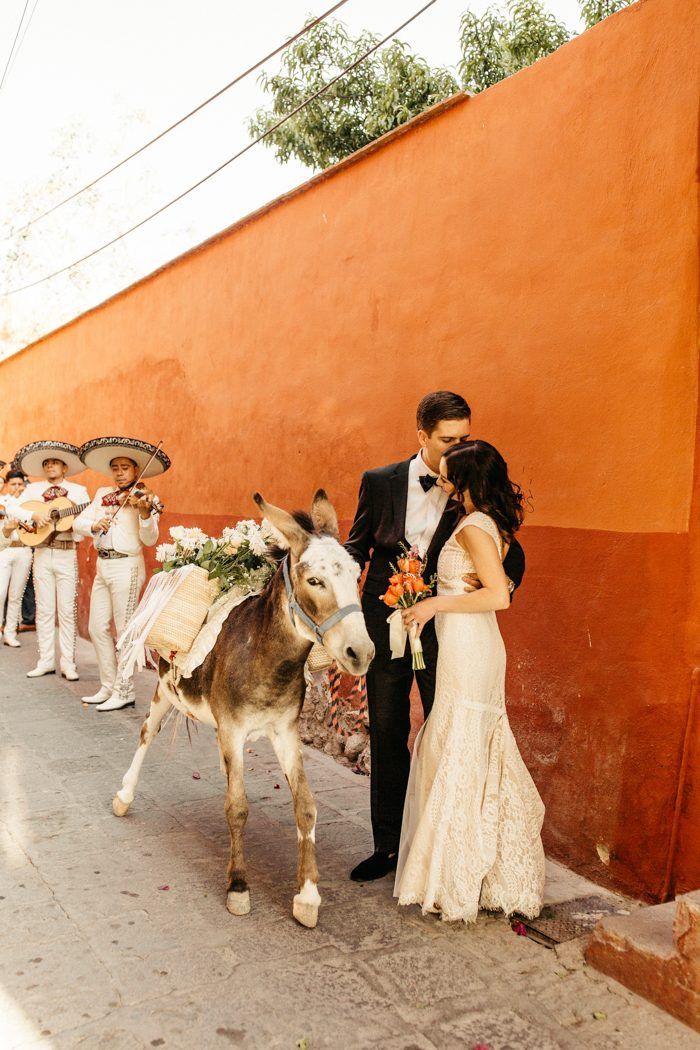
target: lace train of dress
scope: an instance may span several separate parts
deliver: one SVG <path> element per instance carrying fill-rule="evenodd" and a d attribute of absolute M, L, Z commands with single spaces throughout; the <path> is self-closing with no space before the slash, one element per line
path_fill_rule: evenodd
<path fill-rule="evenodd" d="M 404 811 L 394 894 L 402 905 L 420 904 L 424 912 L 439 911 L 444 920 L 474 922 L 480 907 L 534 917 L 542 908 L 544 881 L 544 854 L 540 835 L 545 808 L 522 758 L 509 725 L 505 705 L 505 650 L 494 612 L 469 614 L 437 614 L 436 623 L 439 645 L 435 701 L 430 716 L 416 739 Z M 438 593 L 462 593 L 461 575 L 474 571 L 471 559 L 456 540 L 456 531 L 441 551 L 438 572 Z M 500 537 L 492 518 L 475 511 L 458 526 L 474 525 L 489 533 L 501 551 Z"/>

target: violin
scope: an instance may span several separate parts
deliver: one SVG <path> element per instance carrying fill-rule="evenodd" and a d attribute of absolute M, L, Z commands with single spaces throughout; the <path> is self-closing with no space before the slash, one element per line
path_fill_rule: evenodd
<path fill-rule="evenodd" d="M 164 505 L 153 491 L 141 485 L 137 482 L 134 482 L 120 493 L 121 501 L 121 506 L 128 505 L 134 506 L 138 509 L 148 509 L 151 514 L 159 515 L 163 513 L 165 509 Z"/>

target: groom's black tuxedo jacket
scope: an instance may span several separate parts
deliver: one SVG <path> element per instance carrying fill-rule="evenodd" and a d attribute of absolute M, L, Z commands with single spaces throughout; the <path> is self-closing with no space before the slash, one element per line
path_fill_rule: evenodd
<path fill-rule="evenodd" d="M 410 459 L 367 471 L 362 478 L 356 515 L 345 547 L 363 569 L 369 560 L 369 566 L 363 593 L 379 596 L 385 592 L 392 571 L 390 563 L 395 562 L 400 553 L 400 543 L 406 543 L 405 534 Z M 448 503 L 435 532 L 427 553 L 426 579 L 430 579 L 437 571 L 438 556 L 444 544 L 452 533 L 460 517 L 459 506 Z M 504 570 L 517 589 L 525 572 L 525 553 L 515 538 L 504 561 Z"/>

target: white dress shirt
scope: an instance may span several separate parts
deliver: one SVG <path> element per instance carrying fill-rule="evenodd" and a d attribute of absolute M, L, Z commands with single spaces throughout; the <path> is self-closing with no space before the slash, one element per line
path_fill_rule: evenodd
<path fill-rule="evenodd" d="M 90 503 L 90 497 L 85 487 L 65 479 L 59 482 L 42 481 L 30 483 L 24 491 L 20 499 L 22 506 L 30 501 L 43 502 L 43 494 L 50 488 L 57 487 L 66 490 L 68 499 L 77 506 L 85 505 Z M 72 540 L 79 542 L 82 537 L 78 535 L 76 535 L 73 529 L 55 534 L 58 540 Z"/>
<path fill-rule="evenodd" d="M 124 506 L 115 517 L 107 534 L 92 534 L 92 526 L 103 518 L 113 516 L 117 508 L 103 506 L 102 501 L 106 495 L 119 491 L 115 486 L 99 488 L 90 506 L 76 520 L 74 527 L 77 535 L 91 537 L 96 549 L 112 549 L 120 553 L 131 556 L 139 555 L 142 551 L 143 546 L 153 546 L 157 543 L 159 531 L 158 516 L 153 514 L 144 520 L 136 507 Z"/>
<path fill-rule="evenodd" d="M 419 480 L 420 476 L 427 474 L 437 478 L 437 474 L 425 464 L 421 451 L 411 462 L 409 467 L 405 533 L 406 540 L 410 546 L 417 545 L 422 555 L 425 556 L 446 506 L 448 498 L 444 491 L 436 485 L 427 491 L 423 490 Z"/>
<path fill-rule="evenodd" d="M 26 524 L 32 524 L 32 518 L 31 513 L 22 510 L 21 506 L 21 502 L 24 498 L 23 493 L 21 499 L 10 494 L 0 495 L 0 505 L 5 511 L 9 518 L 20 521 Z"/>

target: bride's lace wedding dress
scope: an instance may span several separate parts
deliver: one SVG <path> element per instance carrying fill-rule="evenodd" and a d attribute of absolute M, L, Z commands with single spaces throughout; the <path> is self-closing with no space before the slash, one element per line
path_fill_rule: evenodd
<path fill-rule="evenodd" d="M 544 855 L 540 835 L 545 809 L 518 749 L 507 719 L 505 703 L 505 651 L 494 611 L 479 613 L 437 613 L 436 626 L 439 644 L 435 700 L 432 711 L 416 740 L 404 811 L 394 894 L 401 904 L 421 904 L 423 911 L 439 911 L 444 920 L 474 922 L 480 907 L 535 917 L 543 907 Z M 468 514 L 445 545 L 438 563 L 438 594 L 462 595 L 464 574 L 474 571 L 473 562 L 455 538 L 462 527 L 475 526 L 490 534 L 502 555 L 501 537 L 493 520 L 482 512 Z"/>

